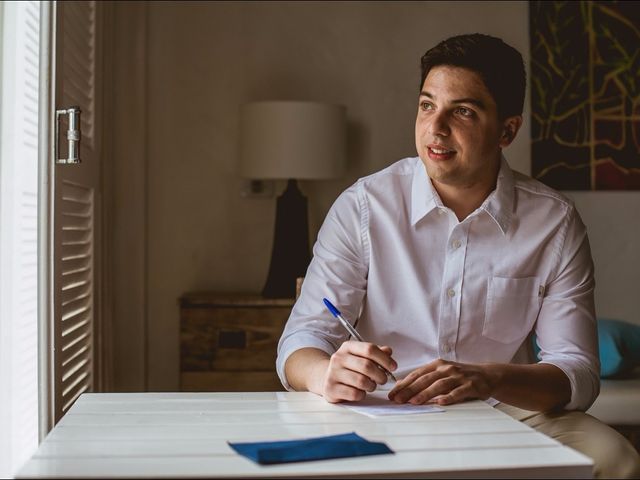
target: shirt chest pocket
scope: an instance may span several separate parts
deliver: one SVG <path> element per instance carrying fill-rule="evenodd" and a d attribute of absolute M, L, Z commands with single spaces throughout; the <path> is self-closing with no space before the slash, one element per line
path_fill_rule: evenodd
<path fill-rule="evenodd" d="M 536 319 L 541 306 L 542 288 L 537 277 L 516 278 L 496 277 L 490 277 L 488 283 L 485 317 L 483 326 L 482 335 L 493 340 L 503 343 L 511 343 L 524 338 L 530 331 Z"/>

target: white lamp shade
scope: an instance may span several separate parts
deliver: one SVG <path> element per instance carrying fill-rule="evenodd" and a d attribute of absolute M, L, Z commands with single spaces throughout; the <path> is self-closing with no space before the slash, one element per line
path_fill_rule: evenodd
<path fill-rule="evenodd" d="M 344 171 L 346 152 L 346 109 L 342 106 L 311 102 L 285 101 L 267 101 L 247 104 L 241 108 L 240 123 L 240 172 L 243 177 L 255 179 L 327 179 L 341 176 Z"/>

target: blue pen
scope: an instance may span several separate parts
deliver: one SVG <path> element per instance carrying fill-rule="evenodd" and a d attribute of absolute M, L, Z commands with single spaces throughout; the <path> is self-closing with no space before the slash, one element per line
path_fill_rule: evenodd
<path fill-rule="evenodd" d="M 339 320 L 342 325 L 351 335 L 354 338 L 361 342 L 364 342 L 364 340 L 361 336 L 349 322 L 343 317 L 338 309 L 327 299 L 323 298 L 324 303 L 333 316 Z M 397 381 L 394 375 L 390 372 L 380 365 L 377 366 L 385 372 L 387 376 L 395 382 Z"/>

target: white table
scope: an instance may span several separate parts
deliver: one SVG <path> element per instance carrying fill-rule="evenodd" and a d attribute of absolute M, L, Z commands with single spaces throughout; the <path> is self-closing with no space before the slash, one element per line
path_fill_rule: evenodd
<path fill-rule="evenodd" d="M 446 412 L 371 418 L 328 403 L 315 395 L 306 393 L 260 392 L 256 393 L 122 393 L 84 394 L 49 434 L 32 457 L 19 472 L 19 477 L 181 477 L 314 477 L 334 476 L 459 478 L 466 477 L 514 478 L 518 477 L 591 478 L 592 463 L 589 458 L 533 430 L 481 401 L 477 401 L 446 407 Z M 227 441 L 281 440 L 353 432 L 369 440 L 386 442 L 395 454 L 266 466 L 260 466 L 237 454 L 227 445 Z"/>

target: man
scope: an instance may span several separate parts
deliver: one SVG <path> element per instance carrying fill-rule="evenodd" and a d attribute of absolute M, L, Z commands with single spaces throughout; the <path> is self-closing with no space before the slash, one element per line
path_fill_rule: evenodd
<path fill-rule="evenodd" d="M 583 413 L 599 394 L 599 365 L 593 293 L 593 266 L 585 227 L 571 202 L 555 191 L 510 169 L 501 151 L 513 141 L 521 126 L 526 77 L 521 54 L 499 39 L 479 34 L 456 36 L 438 44 L 423 56 L 415 138 L 419 157 L 401 160 L 381 171 L 357 181 L 336 200 L 320 230 L 304 285 L 279 343 L 277 369 L 285 388 L 315 392 L 331 402 L 358 400 L 388 380 L 380 365 L 400 378 L 388 395 L 395 402 L 451 404 L 471 399 L 495 399 L 502 402 L 496 407 L 594 458 L 596 476 L 640 476 L 639 458 L 629 443 L 615 431 Z M 332 300 L 368 342 L 348 341 L 346 332 L 323 307 L 323 296 Z M 541 351 L 538 363 L 524 364 L 529 335 L 534 330 Z"/>

